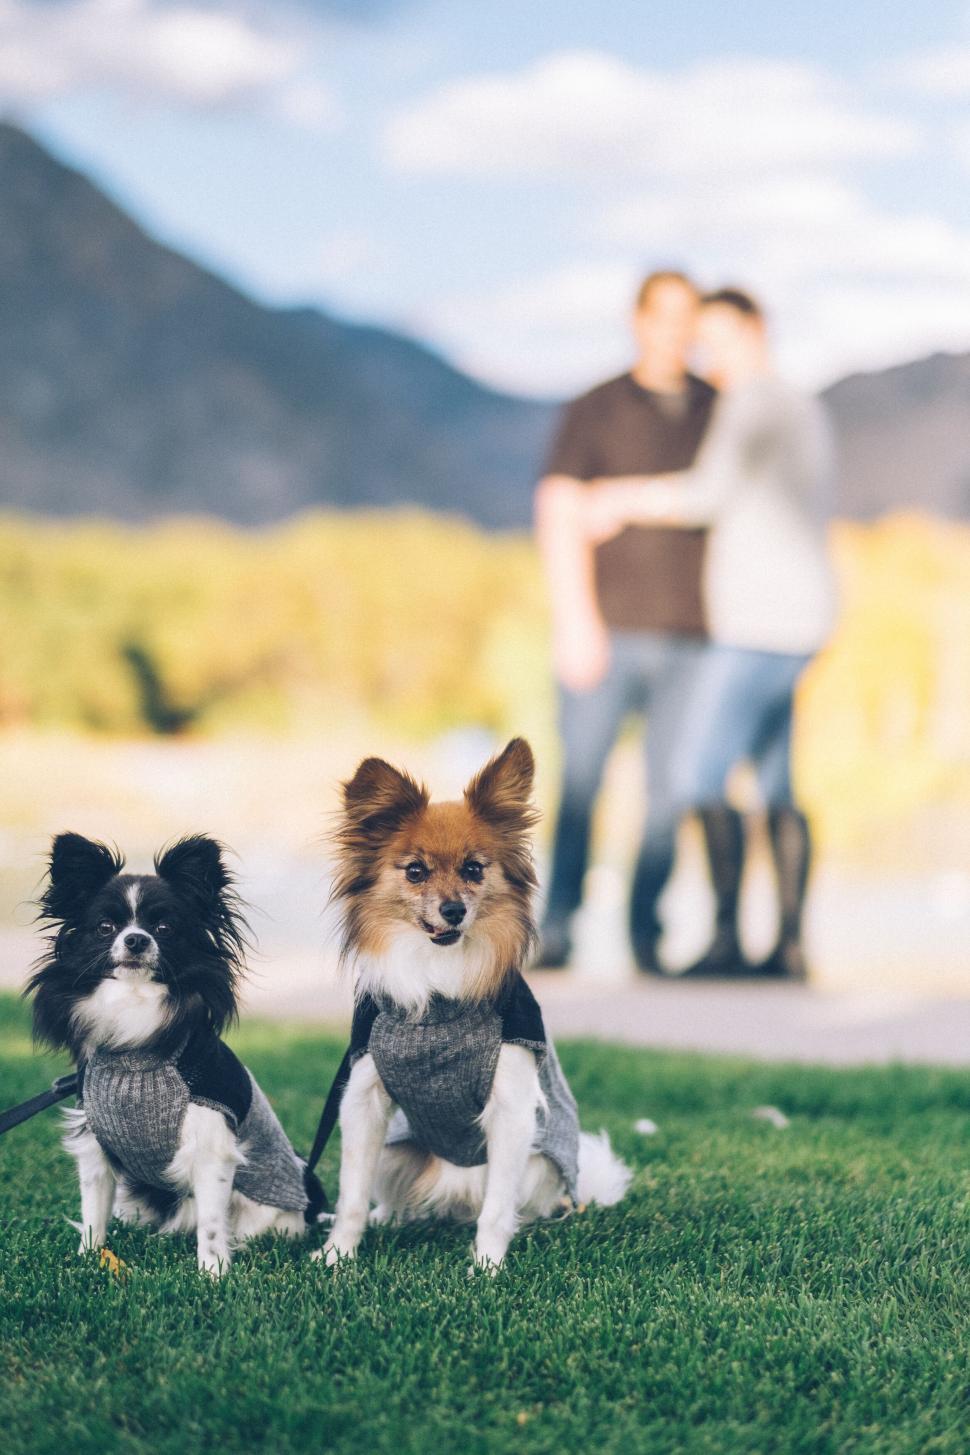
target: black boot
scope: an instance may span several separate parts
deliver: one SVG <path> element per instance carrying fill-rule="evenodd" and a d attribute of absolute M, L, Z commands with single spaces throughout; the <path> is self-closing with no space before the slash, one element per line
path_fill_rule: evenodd
<path fill-rule="evenodd" d="M 654 834 L 642 846 L 636 863 L 631 890 L 629 927 L 632 948 L 637 968 L 641 974 L 662 976 L 668 973 L 659 958 L 658 947 L 663 931 L 658 912 L 658 903 L 672 871 L 676 846 L 674 837 Z"/>
<path fill-rule="evenodd" d="M 771 809 L 767 818 L 778 887 L 779 911 L 779 938 L 774 950 L 754 971 L 761 975 L 797 981 L 807 980 L 808 975 L 802 942 L 802 916 L 811 865 L 811 842 L 809 826 L 805 815 L 793 807 Z"/>
<path fill-rule="evenodd" d="M 708 949 L 700 959 L 683 971 L 678 978 L 728 978 L 749 975 L 752 969 L 745 961 L 739 940 L 737 922 L 745 846 L 743 820 L 738 812 L 725 804 L 699 809 L 698 815 L 704 833 L 711 879 L 716 899 L 714 936 Z"/>

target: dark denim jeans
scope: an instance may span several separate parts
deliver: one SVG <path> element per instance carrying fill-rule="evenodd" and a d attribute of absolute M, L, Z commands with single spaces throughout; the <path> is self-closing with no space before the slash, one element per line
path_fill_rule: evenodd
<path fill-rule="evenodd" d="M 645 748 L 648 806 L 631 895 L 630 926 L 635 949 L 649 955 L 661 931 L 656 907 L 673 865 L 679 809 L 670 792 L 669 764 L 680 734 L 694 671 L 705 647 L 702 640 L 669 633 L 612 633 L 610 665 L 605 679 L 593 689 L 579 694 L 560 687 L 559 722 L 564 761 L 546 916 L 547 924 L 564 924 L 580 904 L 588 856 L 592 814 L 606 760 L 626 717 L 632 713 L 647 713 Z"/>
<path fill-rule="evenodd" d="M 765 808 L 789 808 L 793 802 L 791 775 L 791 740 L 794 692 L 798 679 L 812 657 L 712 644 L 704 649 L 693 672 L 680 733 L 668 764 L 670 795 L 680 812 L 723 802 L 727 778 L 738 761 L 752 762 Z"/>

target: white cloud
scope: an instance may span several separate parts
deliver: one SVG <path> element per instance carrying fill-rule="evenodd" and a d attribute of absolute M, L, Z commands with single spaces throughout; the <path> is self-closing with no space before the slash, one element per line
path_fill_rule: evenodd
<path fill-rule="evenodd" d="M 858 191 L 823 173 L 797 174 L 745 184 L 719 181 L 671 186 L 630 197 L 589 227 L 598 256 L 570 262 L 484 295 L 451 299 L 435 310 L 424 326 L 470 368 L 497 384 L 538 392 L 572 392 L 625 367 L 632 349 L 626 322 L 638 275 L 655 261 L 683 263 L 703 287 L 732 282 L 748 287 L 766 302 L 784 371 L 803 384 L 817 386 L 855 369 L 882 367 L 940 348 L 970 349 L 970 234 L 929 213 L 893 214 L 877 206 Z"/>
<path fill-rule="evenodd" d="M 970 97 L 970 45 L 956 44 L 906 57 L 886 68 L 887 79 L 907 89 L 922 95 L 946 100 Z"/>
<path fill-rule="evenodd" d="M 906 154 L 916 145 L 916 130 L 908 121 L 870 109 L 834 78 L 806 65 L 765 59 L 739 59 L 700 63 L 674 75 L 637 68 L 611 55 L 591 51 L 553 54 L 518 72 L 470 77 L 446 85 L 391 119 L 384 136 L 385 156 L 397 169 L 420 172 L 513 175 L 595 174 L 606 169 L 618 175 L 734 172 Z"/>
<path fill-rule="evenodd" d="M 807 383 L 826 383 L 852 372 L 885 368 L 939 351 L 967 352 L 970 347 L 970 290 L 957 290 L 928 282 L 904 284 L 858 282 L 850 284 L 828 284 L 814 289 L 804 302 L 799 316 L 794 310 L 788 320 L 779 320 L 779 354 L 784 370 Z"/>
<path fill-rule="evenodd" d="M 827 173 L 797 172 L 755 181 L 726 177 L 693 180 L 689 186 L 653 185 L 628 194 L 622 201 L 607 207 L 594 225 L 597 233 L 611 241 L 640 246 L 682 245 L 686 239 L 696 237 L 699 228 L 704 235 L 720 237 L 739 230 L 762 233 L 766 227 L 816 231 L 836 228 L 857 210 L 858 198 L 851 188 Z"/>
<path fill-rule="evenodd" d="M 630 347 L 627 321 L 638 278 L 637 268 L 622 260 L 570 261 L 533 278 L 518 280 L 495 290 L 447 299 L 410 321 L 417 331 L 435 340 L 461 367 L 506 389 L 530 393 L 563 394 L 622 368 Z"/>
<path fill-rule="evenodd" d="M 597 235 L 611 243 L 637 247 L 642 252 L 673 249 L 699 261 L 699 265 L 721 275 L 734 271 L 751 286 L 798 289 L 813 278 L 838 274 L 970 286 L 970 235 L 933 213 L 894 213 L 871 204 L 862 193 L 825 174 L 797 174 L 745 183 L 726 180 L 633 196 L 607 210 L 596 226 Z"/>
<path fill-rule="evenodd" d="M 31 5 L 24 0 L 0 0 L 0 101 L 19 108 L 77 92 L 111 90 L 135 100 L 173 102 L 203 109 L 258 104 L 295 123 L 317 128 L 332 125 L 336 108 L 324 89 L 301 74 L 302 49 L 297 31 L 252 22 L 244 15 L 190 3 L 160 7 L 149 0 L 74 0 L 50 6 Z"/>
<path fill-rule="evenodd" d="M 472 299 L 459 303 L 452 314 L 455 324 L 465 317 L 472 326 L 487 320 L 504 324 L 517 323 L 527 327 L 554 328 L 569 330 L 600 325 L 605 315 L 629 310 L 638 279 L 636 268 L 621 262 L 568 262 L 553 268 L 536 279 L 512 283 L 476 303 Z M 441 317 L 448 320 L 447 310 Z"/>

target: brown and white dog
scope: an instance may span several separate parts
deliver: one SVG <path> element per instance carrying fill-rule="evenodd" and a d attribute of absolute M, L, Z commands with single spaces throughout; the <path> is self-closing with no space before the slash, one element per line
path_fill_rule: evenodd
<path fill-rule="evenodd" d="M 500 1006 L 509 987 L 527 1001 L 542 1036 L 541 1015 L 519 973 L 536 939 L 531 904 L 535 881 L 529 833 L 537 818 L 531 800 L 534 771 L 533 753 L 524 739 L 515 739 L 473 778 L 460 801 L 435 803 L 415 779 L 377 758 L 364 760 L 344 789 L 334 894 L 343 911 L 342 957 L 355 973 L 357 1005 L 390 1006 L 402 1025 L 422 1026 L 433 1001 L 463 1007 Z M 352 1070 L 341 1106 L 342 1158 L 336 1218 L 323 1254 L 329 1265 L 354 1256 L 367 1223 L 430 1216 L 477 1221 L 473 1265 L 497 1269 L 518 1224 L 549 1215 L 569 1200 L 562 1168 L 538 1148 L 549 1111 L 539 1064 L 551 1062 L 561 1079 L 551 1042 L 545 1057 L 522 1036 L 502 1036 L 488 1093 L 475 1118 L 482 1144 L 478 1165 L 456 1165 L 414 1137 L 385 1144 L 395 1102 L 365 1042 Z M 578 1176 L 572 1187 L 580 1203 L 612 1204 L 622 1197 L 632 1174 L 613 1153 L 606 1135 L 578 1133 L 574 1101 L 561 1081 L 578 1140 Z"/>

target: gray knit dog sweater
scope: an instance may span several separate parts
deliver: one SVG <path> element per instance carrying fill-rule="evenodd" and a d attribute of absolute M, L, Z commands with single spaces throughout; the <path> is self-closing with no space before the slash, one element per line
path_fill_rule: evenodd
<path fill-rule="evenodd" d="M 209 1029 L 191 1037 L 168 1057 L 146 1050 L 97 1050 L 79 1069 L 78 1104 L 84 1108 L 86 1123 L 114 1167 L 136 1191 L 169 1195 L 175 1191 L 166 1173 L 177 1151 L 187 1109 L 191 1103 L 218 1110 L 236 1134 L 246 1161 L 235 1169 L 233 1188 L 256 1202 L 282 1209 L 305 1212 L 308 1204 L 304 1163 L 298 1158 L 269 1103 L 249 1071 Z"/>
<path fill-rule="evenodd" d="M 479 1121 L 490 1094 L 502 1043 L 520 1044 L 533 1051 L 539 1064 L 539 1081 L 546 1105 L 539 1109 L 534 1149 L 548 1156 L 560 1170 L 571 1198 L 576 1201 L 579 1129 L 577 1108 L 551 1041 L 546 1034 L 539 1007 L 520 973 L 514 973 L 497 1001 L 471 1003 L 434 996 L 418 1019 L 387 999 L 365 995 L 357 1003 L 351 1041 L 352 1061 L 370 1052 L 385 1088 L 398 1107 L 388 1129 L 387 1145 L 411 1142 L 451 1163 L 468 1168 L 486 1162 L 486 1144 Z"/>

